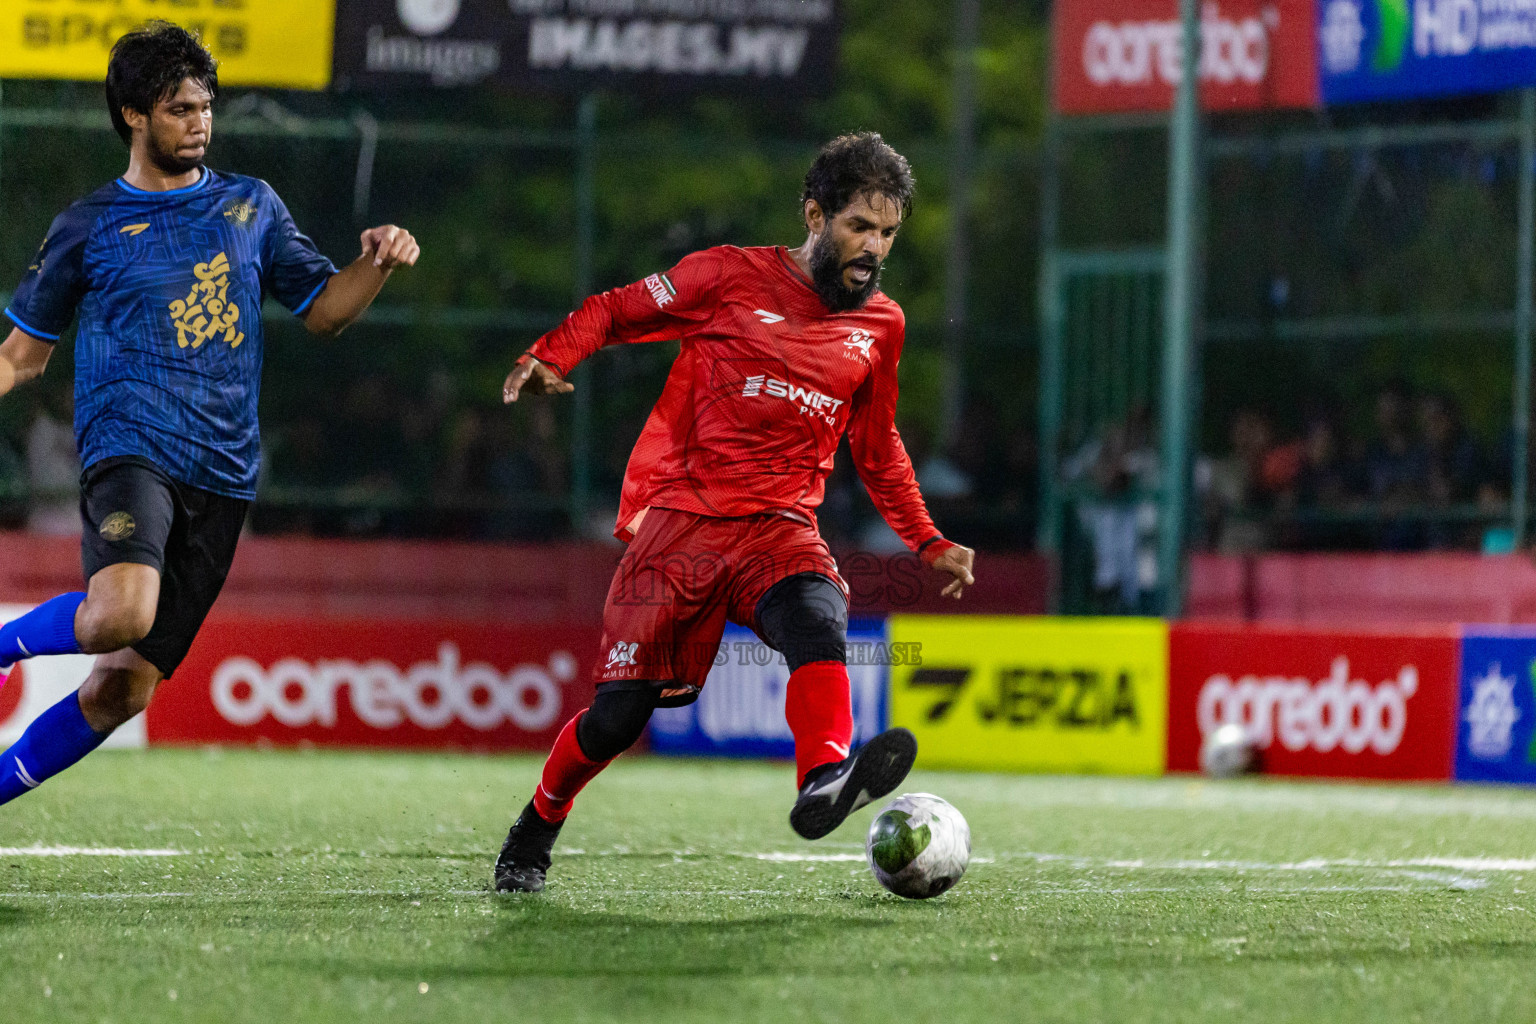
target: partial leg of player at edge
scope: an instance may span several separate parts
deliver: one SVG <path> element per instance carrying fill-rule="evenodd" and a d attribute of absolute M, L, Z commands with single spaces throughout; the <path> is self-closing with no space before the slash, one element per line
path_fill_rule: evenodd
<path fill-rule="evenodd" d="M 918 751 L 915 737 L 906 729 L 887 730 L 850 755 L 854 725 L 846 660 L 846 601 L 841 589 L 825 576 L 807 572 L 784 579 L 770 589 L 758 606 L 756 628 L 769 645 L 783 654 L 791 671 L 786 698 L 786 717 L 794 738 L 799 795 L 790 812 L 791 825 L 804 839 L 819 839 L 834 830 L 854 811 L 894 790 L 909 773 Z M 495 884 L 500 891 L 542 891 L 556 838 L 581 789 L 638 739 L 656 707 L 691 700 L 695 694 L 668 696 L 672 681 L 637 680 L 602 683 L 591 706 L 571 719 L 557 738 L 533 797 L 510 830 L 495 867 Z"/>
<path fill-rule="evenodd" d="M 258 180 L 205 167 L 218 87 L 217 61 L 196 36 L 167 22 L 151 22 L 115 42 L 105 83 L 109 118 L 130 153 L 127 173 L 78 201 L 57 218 L 3 314 L 14 327 L 0 344 L 0 397 L 44 373 L 59 338 L 76 319 L 76 438 L 82 465 L 82 563 L 88 590 L 60 595 L 0 628 L 0 686 L 22 659 L 80 653 L 100 656 L 83 686 L 35 719 L 0 759 L 0 806 L 80 761 L 119 727 L 148 706 L 159 684 L 179 667 L 225 582 L 258 477 L 260 457 L 257 403 L 264 347 L 260 311 L 264 293 L 289 308 L 313 335 L 334 337 L 363 313 L 396 267 L 414 265 L 420 251 L 410 233 L 390 224 L 362 232 L 362 254 L 340 271 L 301 233 L 272 187 Z M 197 306 L 164 297 L 199 294 L 216 287 L 218 308 Z"/>

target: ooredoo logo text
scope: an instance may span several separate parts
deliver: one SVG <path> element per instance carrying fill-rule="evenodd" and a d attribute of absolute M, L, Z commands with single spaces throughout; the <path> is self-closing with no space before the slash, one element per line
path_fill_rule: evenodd
<path fill-rule="evenodd" d="M 1419 669 L 1413 665 L 1403 665 L 1393 677 L 1373 683 L 1352 676 L 1348 657 L 1334 658 L 1328 675 L 1315 681 L 1304 677 L 1245 675 L 1235 679 L 1223 674 L 1209 676 L 1200 690 L 1196 711 L 1202 737 L 1229 723 L 1245 727 L 1256 746 L 1264 750 L 1277 741 L 1285 750 L 1361 754 L 1368 750 L 1379 755 L 1390 755 L 1400 747 L 1408 724 L 1409 702 L 1419 689 Z"/>
<path fill-rule="evenodd" d="M 541 732 L 556 723 L 561 711 L 561 684 L 575 678 L 578 662 L 569 651 L 554 651 L 547 664 L 522 664 L 504 672 L 482 661 L 465 664 L 455 643 L 443 642 L 434 661 L 423 661 L 403 669 L 382 658 L 362 663 L 344 659 L 309 661 L 288 657 L 266 668 L 249 657 L 229 657 L 218 666 L 211 680 L 211 700 L 221 716 L 235 726 L 253 726 L 269 716 L 287 727 L 335 726 L 343 698 L 358 719 L 375 729 L 392 729 L 408 723 L 423 729 L 442 729 L 456 721 L 485 732 L 509 724 L 528 732 Z"/>
<path fill-rule="evenodd" d="M 1098 86 L 1176 86 L 1182 78 L 1182 27 L 1177 20 L 1159 20 L 1112 22 L 1106 20 L 1093 23 L 1084 40 L 1082 53 L 1083 67 L 1089 81 Z M 1202 49 L 1199 74 L 1200 80 L 1224 85 L 1241 84 L 1256 85 L 1264 81 L 1270 70 L 1272 32 L 1278 28 L 1279 16 L 1274 7 L 1266 7 L 1261 16 L 1234 18 L 1224 16 L 1218 3 L 1205 3 L 1202 8 Z"/>

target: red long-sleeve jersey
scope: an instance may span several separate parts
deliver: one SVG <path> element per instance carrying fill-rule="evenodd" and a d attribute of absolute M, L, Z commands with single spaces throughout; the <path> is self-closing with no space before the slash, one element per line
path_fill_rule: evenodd
<path fill-rule="evenodd" d="M 776 511 L 801 516 L 813 525 L 840 438 L 847 431 L 856 468 L 879 512 L 909 547 L 930 559 L 950 546 L 935 528 L 919 492 L 910 460 L 896 430 L 897 368 L 904 341 L 904 315 L 896 303 L 879 292 L 860 310 L 830 313 L 785 249 L 718 247 L 689 255 L 670 271 L 590 298 L 529 352 L 564 376 L 585 357 L 608 344 L 681 339 L 681 351 L 627 464 L 616 536 L 628 541 L 635 516 L 652 505 L 713 516 L 737 516 Z"/>

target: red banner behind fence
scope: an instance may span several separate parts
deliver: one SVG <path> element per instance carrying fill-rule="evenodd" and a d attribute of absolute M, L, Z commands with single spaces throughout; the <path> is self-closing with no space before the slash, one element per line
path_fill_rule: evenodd
<path fill-rule="evenodd" d="M 590 668 L 600 634 L 596 627 L 563 625 L 509 626 L 478 623 L 215 619 L 206 626 L 185 663 L 157 696 L 146 717 L 150 743 L 254 743 L 546 750 L 566 720 L 591 698 Z"/>
<path fill-rule="evenodd" d="M 1054 21 L 1055 103 L 1064 114 L 1168 110 L 1181 74 L 1182 43 L 1177 0 L 1058 0 Z M 1204 47 L 1200 71 L 1202 104 L 1211 111 L 1311 107 L 1320 102 L 1316 60 L 1314 0 L 1211 0 L 1202 5 Z"/>
<path fill-rule="evenodd" d="M 1391 633 L 1348 632 L 1239 626 L 1179 624 L 1170 631 L 1169 769 L 1195 771 L 1202 737 L 1229 721 L 1246 726 L 1260 750 L 1261 770 L 1268 774 L 1370 778 L 1448 780 L 1451 776 L 1457 702 L 1459 638 L 1455 630 Z"/>

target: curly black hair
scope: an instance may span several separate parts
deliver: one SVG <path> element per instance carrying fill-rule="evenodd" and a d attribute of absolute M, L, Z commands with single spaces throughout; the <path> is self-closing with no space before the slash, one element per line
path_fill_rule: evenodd
<path fill-rule="evenodd" d="M 871 194 L 884 196 L 899 204 L 904 220 L 912 211 L 915 183 L 908 160 L 897 152 L 877 133 L 864 131 L 840 136 L 823 146 L 805 177 L 801 203 L 814 199 L 828 217 L 836 217 L 858 196 Z"/>
<path fill-rule="evenodd" d="M 131 144 L 132 130 L 121 114 L 124 106 L 149 116 L 157 103 L 174 94 L 188 77 L 199 83 L 215 96 L 218 91 L 217 62 L 195 34 L 168 22 L 157 20 L 119 38 L 112 48 L 105 84 L 108 107 L 114 128 L 125 144 Z"/>

